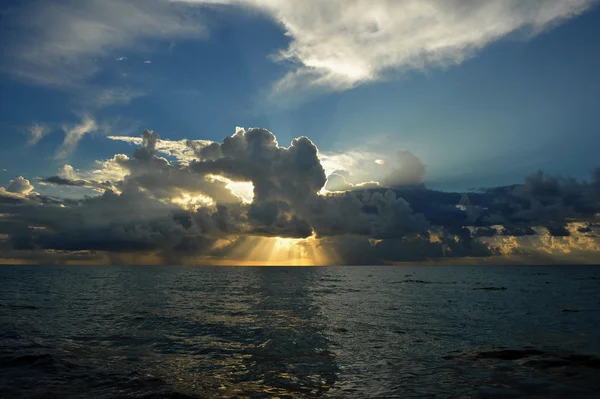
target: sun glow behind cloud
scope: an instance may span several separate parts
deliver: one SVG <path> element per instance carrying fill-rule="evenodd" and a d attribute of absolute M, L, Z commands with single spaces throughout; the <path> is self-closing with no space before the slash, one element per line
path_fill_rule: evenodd
<path fill-rule="evenodd" d="M 241 199 L 245 203 L 252 203 L 254 196 L 254 185 L 250 182 L 241 182 L 233 181 L 225 177 L 218 175 L 209 174 L 205 177 L 214 181 L 220 181 L 226 183 L 225 187 L 230 190 L 233 194 Z"/>
<path fill-rule="evenodd" d="M 205 206 L 210 206 L 214 204 L 214 201 L 209 197 L 205 195 L 199 194 L 191 194 L 186 192 L 182 192 L 180 196 L 172 198 L 171 201 L 172 203 L 177 205 L 186 210 L 194 210 L 200 207 Z"/>
<path fill-rule="evenodd" d="M 224 261 L 217 261 L 211 260 L 212 264 L 219 264 L 237 266 L 318 266 L 337 264 L 337 257 L 332 249 L 327 249 L 321 244 L 321 240 L 313 236 L 303 239 L 299 239 L 276 237 L 246 236 L 238 238 L 238 240 L 229 240 L 217 241 L 212 249 L 228 249 L 228 259 Z"/>

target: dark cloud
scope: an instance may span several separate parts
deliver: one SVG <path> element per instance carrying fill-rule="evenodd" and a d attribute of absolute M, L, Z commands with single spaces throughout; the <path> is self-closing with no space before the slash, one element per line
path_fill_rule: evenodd
<path fill-rule="evenodd" d="M 279 147 L 275 137 L 272 133 L 264 129 L 251 129 L 247 131 L 240 129 L 232 136 L 224 138 L 223 143 L 219 145 L 221 157 L 213 160 L 200 160 L 191 164 L 190 168 L 196 172 L 205 174 L 209 173 L 222 175 L 235 181 L 251 182 L 254 187 L 254 201 L 259 204 L 270 201 L 282 201 L 292 205 L 300 205 L 310 197 L 316 195 L 326 182 L 325 173 L 317 154 L 317 148 L 308 138 L 302 137 L 294 139 L 289 147 Z M 217 147 L 213 147 L 211 153 L 219 154 Z"/>
<path fill-rule="evenodd" d="M 563 225 L 555 224 L 545 226 L 550 234 L 555 237 L 566 237 L 570 236 L 570 233 L 568 229 Z"/>
<path fill-rule="evenodd" d="M 536 232 L 532 227 L 528 226 L 523 227 L 515 226 L 504 226 L 504 228 L 502 232 L 503 235 L 508 236 L 520 237 L 521 236 L 531 236 L 536 234 Z"/>
<path fill-rule="evenodd" d="M 50 184 L 59 185 L 78 187 L 83 187 L 87 185 L 86 181 L 82 180 L 77 180 L 65 178 L 57 176 L 53 176 L 49 177 L 40 179 L 41 182 Z"/>
<path fill-rule="evenodd" d="M 191 148 L 200 161 L 213 161 L 222 158 L 223 154 L 219 143 L 212 143 L 207 146 L 200 146 L 199 143 L 195 142 L 189 139 L 186 143 L 189 148 Z"/>
<path fill-rule="evenodd" d="M 409 203 L 402 198 L 398 198 L 395 192 L 387 189 L 384 193 L 378 191 L 374 192 L 347 192 L 340 194 L 331 194 L 315 198 L 310 204 L 307 214 L 318 236 L 326 236 L 344 234 L 366 235 L 377 238 L 402 236 L 409 233 L 425 231 L 431 226 L 424 215 L 414 213 Z"/>
<path fill-rule="evenodd" d="M 181 256 L 224 257 L 227 251 L 240 251 L 233 242 L 253 243 L 248 237 L 274 237 L 303 238 L 315 236 L 321 249 L 336 254 L 335 260 L 341 263 L 380 263 L 427 260 L 441 258 L 486 257 L 518 251 L 518 240 L 542 238 L 542 233 L 558 240 L 551 245 L 573 245 L 581 240 L 580 248 L 588 248 L 596 230 L 594 215 L 600 211 L 600 173 L 597 169 L 590 183 L 547 175 L 540 171 L 526 178 L 523 184 L 489 189 L 466 194 L 429 190 L 422 183 L 426 168 L 419 159 L 407 151 L 398 153 L 398 167 L 393 169 L 382 186 L 349 184 L 347 171 L 336 171 L 326 179 L 315 144 L 306 137 L 295 138 L 288 147 L 281 147 L 272 133 L 264 129 L 238 129 L 234 135 L 225 137 L 221 143 L 187 142 L 199 159 L 183 165 L 175 165 L 157 154 L 158 134 L 148 130 L 143 132 L 141 144 L 130 157 L 120 154 L 102 163 L 101 179 L 94 179 L 94 172 L 80 175 L 71 167 L 64 167 L 61 175 L 38 179 L 41 184 L 91 188 L 103 194 L 79 199 L 60 199 L 35 193 L 33 185 L 23 177 L 16 178 L 0 191 L 0 233 L 9 238 L 1 242 L 7 253 L 39 251 L 126 253 L 152 253 L 174 263 Z M 246 204 L 229 189 L 228 182 L 247 182 L 253 185 L 254 200 Z M 320 194 L 324 187 L 334 193 Z M 570 225 L 573 221 L 585 222 L 574 227 Z M 103 176 L 116 176 L 107 181 Z"/>

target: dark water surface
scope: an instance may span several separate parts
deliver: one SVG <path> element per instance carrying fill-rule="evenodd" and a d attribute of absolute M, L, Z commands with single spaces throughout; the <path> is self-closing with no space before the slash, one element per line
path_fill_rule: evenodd
<path fill-rule="evenodd" d="M 513 397 L 597 397 L 600 390 L 600 268 L 592 267 L 416 267 L 241 268 L 141 267 L 0 267 L 0 398 L 185 398 L 189 397 L 210 398 L 314 398 L 318 397 L 365 398 L 453 397 L 458 398 Z"/>

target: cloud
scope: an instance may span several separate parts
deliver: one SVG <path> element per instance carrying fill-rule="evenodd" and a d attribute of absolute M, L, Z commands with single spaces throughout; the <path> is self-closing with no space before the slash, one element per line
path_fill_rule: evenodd
<path fill-rule="evenodd" d="M 12 193 L 24 195 L 29 195 L 34 189 L 29 180 L 28 180 L 21 176 L 20 176 L 15 179 L 11 180 L 6 188 L 6 191 Z"/>
<path fill-rule="evenodd" d="M 430 225 L 424 214 L 415 214 L 409 203 L 404 198 L 398 198 L 394 191 L 385 188 L 384 192 L 379 191 L 349 192 L 338 194 L 331 194 L 315 198 L 310 204 L 309 218 L 318 236 L 326 236 L 350 234 L 367 236 L 373 238 L 381 238 L 398 237 L 413 233 L 426 233 Z"/>
<path fill-rule="evenodd" d="M 64 141 L 57 151 L 55 157 L 57 159 L 66 159 L 77 146 L 79 142 L 85 135 L 96 131 L 98 128 L 96 121 L 89 115 L 84 115 L 81 122 L 77 124 L 69 126 L 63 126 L 63 130 L 65 133 Z"/>
<path fill-rule="evenodd" d="M 46 183 L 57 185 L 61 185 L 77 187 L 82 187 L 86 186 L 86 182 L 83 180 L 77 180 L 65 178 L 58 176 L 52 176 L 50 177 L 44 178 L 40 180 L 41 182 Z"/>
<path fill-rule="evenodd" d="M 11 53 L 11 57 L 4 57 L 1 67 L 14 75 L 36 84 L 69 87 L 80 85 L 99 70 L 98 58 L 110 56 L 116 51 L 133 47 L 141 48 L 147 40 L 165 38 L 188 38 L 205 36 L 205 29 L 201 21 L 189 12 L 189 7 L 161 0 L 91 0 L 82 2 L 77 0 L 49 1 L 40 0 L 33 1 L 14 9 L 13 16 L 7 23 L 2 42 Z"/>
<path fill-rule="evenodd" d="M 308 86 L 333 90 L 349 89 L 363 83 L 385 79 L 391 72 L 459 64 L 487 45 L 512 33 L 524 30 L 532 36 L 586 11 L 595 4 L 596 0 L 532 0 L 525 2 L 518 0 L 497 1 L 493 0 L 468 1 L 458 0 L 335 0 L 318 2 L 301 0 L 187 0 L 196 3 L 213 3 L 232 4 L 257 8 L 267 13 L 284 28 L 291 41 L 287 49 L 282 50 L 274 56 L 274 60 L 289 62 L 293 69 L 275 85 L 275 91 L 287 91 Z"/>
<path fill-rule="evenodd" d="M 81 101 L 88 109 L 91 108 L 98 109 L 114 105 L 126 105 L 135 99 L 146 95 L 143 91 L 130 88 L 110 87 L 106 88 L 94 88 L 86 90 L 80 95 Z"/>
<path fill-rule="evenodd" d="M 382 187 L 380 183 L 376 181 L 369 181 L 357 183 L 355 184 L 347 181 L 347 179 L 350 175 L 344 171 L 337 171 L 327 176 L 327 182 L 324 188 L 326 191 L 333 192 L 360 190 L 369 189 L 373 188 Z"/>
<path fill-rule="evenodd" d="M 29 129 L 29 136 L 28 145 L 32 146 L 36 144 L 42 139 L 50 132 L 50 128 L 46 125 L 40 124 L 33 124 Z"/>
<path fill-rule="evenodd" d="M 360 188 L 365 188 L 377 186 L 378 182 L 383 180 L 388 172 L 386 167 L 387 163 L 381 160 L 389 158 L 385 155 L 361 148 L 338 153 L 332 153 L 320 152 L 319 157 L 328 177 L 328 181 L 326 189 L 330 191 L 336 191 L 349 189 L 353 187 Z"/>
<path fill-rule="evenodd" d="M 397 152 L 397 160 L 398 166 L 389 171 L 384 180 L 384 186 L 393 187 L 411 185 L 417 185 L 423 183 L 424 178 L 425 176 L 426 168 L 420 159 L 410 152 L 411 151 L 403 150 Z"/>
<path fill-rule="evenodd" d="M 325 187 L 326 190 L 331 191 L 348 191 L 350 190 L 355 186 L 351 183 L 347 182 L 346 178 L 346 174 L 342 171 L 338 171 L 331 174 L 327 177 L 327 181 Z"/>
<path fill-rule="evenodd" d="M 299 237 L 309 237 L 313 231 L 303 215 L 303 210 L 310 198 L 315 198 L 326 183 L 325 174 L 319 160 L 317 147 L 306 136 L 293 139 L 289 147 L 280 147 L 273 133 L 264 129 L 249 129 L 237 128 L 236 134 L 225 138 L 222 143 L 214 143 L 199 152 L 204 157 L 190 164 L 190 170 L 202 174 L 214 174 L 223 176 L 233 181 L 251 183 L 254 191 L 253 201 L 246 213 L 250 223 L 250 231 L 264 235 Z"/>
<path fill-rule="evenodd" d="M 381 166 L 374 161 L 384 156 L 381 154 L 366 150 L 367 149 L 360 149 L 337 153 L 320 152 L 319 155 L 323 167 L 328 175 L 340 170 L 345 171 L 351 174 L 357 173 L 365 169 L 365 166 L 369 165 L 373 167 Z M 376 166 L 371 165 L 373 162 Z"/>
<path fill-rule="evenodd" d="M 68 179 L 76 179 L 78 178 L 78 174 L 76 170 L 75 170 L 72 165 L 66 164 L 64 166 L 59 169 L 58 175 L 61 177 Z"/>
<path fill-rule="evenodd" d="M 381 186 L 388 187 L 414 186 L 423 184 L 426 171 L 426 167 L 420 159 L 409 151 L 405 150 L 398 151 L 394 159 L 390 159 L 385 155 L 368 151 L 354 151 L 344 153 L 332 154 L 320 154 L 325 170 L 334 170 L 328 174 L 326 190 L 333 191 L 357 190 Z"/>
<path fill-rule="evenodd" d="M 246 131 L 239 127 L 234 135 L 226 138 L 219 146 L 222 157 L 212 160 L 201 160 L 191 164 L 190 168 L 197 172 L 219 174 L 236 181 L 250 181 L 254 187 L 254 202 L 284 201 L 294 204 L 304 201 L 309 197 L 316 194 L 324 185 L 326 180 L 324 170 L 321 165 L 317 153 L 317 148 L 312 141 L 306 137 L 301 137 L 294 139 L 289 147 L 280 147 L 273 133 L 263 129 L 250 129 Z"/>
<path fill-rule="evenodd" d="M 365 159 L 398 179 L 386 179 L 379 187 L 349 183 L 350 172 L 338 171 L 331 174 L 327 184 L 338 185 L 338 192 L 323 192 L 326 181 L 318 147 L 307 137 L 295 138 L 288 147 L 280 145 L 273 133 L 265 129 L 239 129 L 219 142 L 162 140 L 156 132 L 145 130 L 140 137 L 112 137 L 136 145 L 130 155 L 116 154 L 110 159 L 97 161 L 92 170 L 77 170 L 67 163 L 55 175 L 37 179 L 40 185 L 59 186 L 82 192 L 80 197 L 58 198 L 37 193 L 27 179 L 19 177 L 0 190 L 0 233 L 8 237 L 11 258 L 20 251 L 40 253 L 40 259 L 47 259 L 47 251 L 101 251 L 103 262 L 127 259 L 150 259 L 154 262 L 205 262 L 260 259 L 261 251 L 270 251 L 278 256 L 261 253 L 265 261 L 283 261 L 291 256 L 322 263 L 371 264 L 469 258 L 485 259 L 504 256 L 525 256 L 542 261 L 553 259 L 583 261 L 597 251 L 600 207 L 600 172 L 595 172 L 589 182 L 551 176 L 540 171 L 531 175 L 521 184 L 466 194 L 429 190 L 424 185 L 404 184 L 421 180 L 426 167 L 410 152 L 400 152 L 399 165 L 388 168 L 390 160 L 379 163 Z M 253 191 L 243 199 L 232 188 L 240 184 Z M 83 189 L 94 189 L 98 195 L 86 196 Z"/>
<path fill-rule="evenodd" d="M 176 158 L 179 163 L 183 165 L 187 165 L 192 161 L 198 159 L 198 152 L 203 148 L 209 146 L 212 142 L 208 140 L 180 140 L 176 141 L 170 140 L 163 140 L 159 139 L 155 144 L 155 150 L 167 156 Z M 143 145 L 143 138 L 139 137 L 125 136 L 107 136 L 108 139 L 116 141 L 120 141 L 135 145 Z"/>
<path fill-rule="evenodd" d="M 8 182 L 10 183 L 5 187 L 0 187 L 0 204 L 19 204 L 27 201 L 38 194 L 34 192 L 34 186 L 30 182 L 30 181 L 21 176 L 20 176 Z M 2 218 L 2 212 L 0 212 L 0 221 Z"/>

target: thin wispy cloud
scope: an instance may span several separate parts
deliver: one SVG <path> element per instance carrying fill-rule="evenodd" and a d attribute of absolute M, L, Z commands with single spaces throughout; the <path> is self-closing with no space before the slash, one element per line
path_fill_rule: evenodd
<path fill-rule="evenodd" d="M 80 1 L 76 0 L 29 2 L 9 21 L 11 30 L 6 32 L 0 40 L 11 53 L 11 57 L 3 57 L 0 67 L 18 77 L 36 84 L 56 86 L 64 88 L 79 85 L 100 69 L 99 59 L 105 56 L 111 56 L 114 51 L 132 47 L 143 48 L 147 39 L 203 37 L 205 30 L 202 21 L 188 13 L 189 6 L 175 4 L 162 0 L 94 0 Z M 122 56 L 116 59 L 120 61 L 127 59 Z"/>
<path fill-rule="evenodd" d="M 530 35 L 540 33 L 562 21 L 577 16 L 596 4 L 597 0 L 502 0 L 465 1 L 461 0 L 341 0 L 319 1 L 293 0 L 184 0 L 196 3 L 222 3 L 257 8 L 267 13 L 284 28 L 292 40 L 288 48 L 274 53 L 274 60 L 292 63 L 291 71 L 275 85 L 275 92 L 305 89 L 305 85 L 328 90 L 345 90 L 364 83 L 387 78 L 391 72 L 459 64 L 487 45 L 517 31 L 524 30 Z"/>
<path fill-rule="evenodd" d="M 29 129 L 29 134 L 28 145 L 35 145 L 41 140 L 50 132 L 50 128 L 46 125 L 36 123 L 32 125 Z"/>
<path fill-rule="evenodd" d="M 15 179 L 11 180 L 6 188 L 6 191 L 13 193 L 24 195 L 30 194 L 34 189 L 33 185 L 30 184 L 29 180 L 28 180 L 21 176 L 20 176 Z"/>
<path fill-rule="evenodd" d="M 345 90 L 361 84 L 389 78 L 393 74 L 403 71 L 459 64 L 487 45 L 515 32 L 524 32 L 528 35 L 538 34 L 582 13 L 596 4 L 598 0 L 504 0 L 461 1 L 427 0 L 342 0 L 320 1 L 290 0 L 133 0 L 96 0 L 84 1 L 67 0 L 62 2 L 44 1 L 31 2 L 21 17 L 10 22 L 21 35 L 4 38 L 13 56 L 1 64 L 2 68 L 24 79 L 38 84 L 68 86 L 79 84 L 95 74 L 102 67 L 98 60 L 121 49 L 144 47 L 148 39 L 205 37 L 208 32 L 197 7 L 215 4 L 248 7 L 265 12 L 284 28 L 291 41 L 286 49 L 273 49 L 272 60 L 290 65 L 290 72 L 273 85 L 274 93 L 313 90 Z M 127 56 L 118 56 L 116 61 L 125 61 Z"/>
<path fill-rule="evenodd" d="M 84 115 L 80 123 L 68 126 L 63 126 L 63 130 L 65 133 L 64 141 L 57 151 L 55 157 L 57 159 L 65 159 L 70 155 L 77 146 L 80 141 L 85 135 L 96 131 L 98 128 L 96 121 L 89 115 Z"/>

